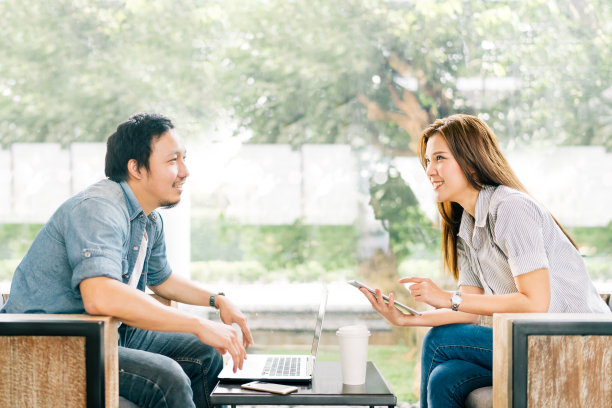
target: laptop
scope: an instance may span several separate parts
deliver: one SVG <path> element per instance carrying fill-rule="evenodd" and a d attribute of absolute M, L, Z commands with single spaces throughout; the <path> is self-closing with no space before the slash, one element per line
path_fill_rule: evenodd
<path fill-rule="evenodd" d="M 249 354 L 247 359 L 244 361 L 242 370 L 238 370 L 234 374 L 232 360 L 229 361 L 218 376 L 219 380 L 229 382 L 238 382 L 258 380 L 282 382 L 308 382 L 312 380 L 312 375 L 317 354 L 322 331 L 322 327 L 327 301 L 327 290 L 324 286 L 323 290 L 314 331 L 314 336 L 311 351 L 311 355 L 281 355 L 259 354 Z"/>

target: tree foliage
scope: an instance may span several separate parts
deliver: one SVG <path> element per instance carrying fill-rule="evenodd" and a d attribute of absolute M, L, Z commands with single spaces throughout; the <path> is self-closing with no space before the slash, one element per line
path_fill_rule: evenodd
<path fill-rule="evenodd" d="M 324 143 L 351 143 L 354 147 L 373 146 L 385 158 L 415 155 L 415 145 L 421 129 L 436 118 L 457 112 L 478 113 L 491 125 L 504 145 L 563 144 L 602 144 L 612 148 L 611 105 L 612 83 L 609 53 L 604 51 L 610 44 L 612 30 L 608 24 L 610 9 L 604 1 L 549 2 L 487 1 L 397 2 L 357 0 L 324 1 L 271 1 L 228 2 L 229 45 L 220 52 L 224 67 L 222 85 L 227 104 L 242 128 L 253 131 L 253 142 Z M 392 210 L 377 214 L 390 235 L 390 244 L 400 257 L 408 254 L 410 245 L 420 241 L 414 231 L 425 231 L 428 223 L 411 200 L 402 200 L 412 193 L 399 177 L 389 177 L 387 183 L 371 188 L 380 197 L 379 204 Z M 391 164 L 382 158 L 374 166 Z"/>
<path fill-rule="evenodd" d="M 237 242 L 245 258 L 258 261 L 269 270 L 294 267 L 310 262 L 314 262 L 327 270 L 348 268 L 354 265 L 356 257 L 357 238 L 355 228 L 351 226 L 317 226 L 304 224 L 302 220 L 298 218 L 292 225 L 280 225 L 244 226 L 221 218 L 220 223 L 224 241 Z"/>
<path fill-rule="evenodd" d="M 390 248 L 398 259 L 402 259 L 410 255 L 415 247 L 423 247 L 429 249 L 439 244 L 440 231 L 436 229 L 419 208 L 417 198 L 395 168 L 390 168 L 387 173 L 384 182 L 378 183 L 372 181 L 370 188 L 370 204 L 373 208 L 376 219 L 380 220 L 383 227 L 389 235 Z"/>
<path fill-rule="evenodd" d="M 295 144 L 310 142 L 350 142 L 356 145 L 375 144 L 388 156 L 414 154 L 414 141 L 422 127 L 433 119 L 455 112 L 478 112 L 496 129 L 500 140 L 514 143 L 603 144 L 611 148 L 612 61 L 608 50 L 612 41 L 612 29 L 607 22 L 612 17 L 608 2 L 602 0 L 550 1 L 430 1 L 400 2 L 356 0 L 293 2 L 272 0 L 248 2 L 227 1 L 229 44 L 221 50 L 224 67 L 222 86 L 229 106 L 245 128 L 253 130 L 255 140 L 262 142 L 288 141 Z M 463 92 L 458 86 L 462 78 L 473 78 L 471 91 Z M 492 79 L 508 80 L 496 86 Z"/>
<path fill-rule="evenodd" d="M 0 3 L 0 140 L 3 145 L 26 141 L 103 141 L 117 123 L 136 111 L 157 110 L 174 117 L 188 133 L 204 138 L 218 115 L 229 116 L 236 125 L 236 133 L 249 134 L 251 143 L 350 143 L 356 151 L 371 152 L 372 167 L 390 167 L 393 157 L 414 155 L 418 132 L 433 119 L 456 112 L 478 113 L 492 126 L 503 145 L 597 144 L 612 148 L 612 14 L 609 0 L 442 0 L 438 1 L 330 0 L 159 0 L 151 3 L 143 0 L 57 0 L 49 3 L 36 0 L 5 0 Z M 406 201 L 383 218 L 396 249 L 403 241 L 418 239 L 413 224 L 423 217 L 415 212 L 413 219 L 397 215 L 417 209 Z M 389 177 L 389 183 L 374 188 L 381 201 L 409 196 L 408 186 L 399 194 L 399 178 Z"/>
<path fill-rule="evenodd" d="M 49 2 L 33 0 L 7 0 L 0 2 L 0 135 L 2 143 L 59 141 L 64 144 L 75 141 L 103 141 L 114 130 L 114 126 L 135 112 L 147 110 L 160 111 L 187 124 L 211 121 L 210 108 L 212 104 L 206 96 L 212 87 L 212 69 L 207 59 L 207 43 L 202 41 L 212 24 L 198 4 L 188 1 L 114 1 L 60 0 Z"/>
<path fill-rule="evenodd" d="M 182 118 L 188 123 L 208 123 L 222 109 L 230 112 L 243 127 L 252 131 L 256 142 L 344 142 L 379 145 L 390 156 L 407 154 L 420 126 L 433 118 L 459 111 L 482 113 L 493 124 L 502 140 L 583 144 L 603 144 L 610 147 L 612 90 L 611 76 L 612 12 L 608 0 L 515 1 L 460 0 L 399 2 L 376 0 L 312 0 L 196 1 L 192 0 L 128 1 L 60 0 L 48 3 L 35 0 L 5 0 L 0 3 L 0 130 L 3 142 L 104 140 L 108 127 L 136 110 L 157 109 Z M 462 78 L 476 78 L 484 86 L 465 93 L 458 85 Z M 502 90 L 486 80 L 500 78 L 511 79 Z"/>

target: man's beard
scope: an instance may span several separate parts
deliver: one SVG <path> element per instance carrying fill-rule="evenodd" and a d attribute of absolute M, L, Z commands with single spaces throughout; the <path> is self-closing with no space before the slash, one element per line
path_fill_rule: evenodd
<path fill-rule="evenodd" d="M 167 201 L 165 202 L 161 202 L 159 206 L 160 207 L 164 209 L 169 209 L 173 208 L 179 204 L 180 200 L 180 199 L 174 202 Z"/>
<path fill-rule="evenodd" d="M 173 208 L 177 205 L 178 205 L 180 201 L 180 196 L 179 199 L 175 201 L 164 201 L 160 202 L 159 207 L 163 208 L 164 209 L 169 209 Z M 177 185 L 180 185 L 184 183 L 185 179 L 185 177 L 178 182 L 173 183 L 173 187 L 177 187 Z"/>

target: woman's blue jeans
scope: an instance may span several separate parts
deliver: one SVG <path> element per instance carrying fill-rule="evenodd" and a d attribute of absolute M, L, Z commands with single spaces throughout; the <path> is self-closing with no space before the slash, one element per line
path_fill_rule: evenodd
<path fill-rule="evenodd" d="M 452 324 L 432 328 L 425 336 L 422 349 L 421 368 L 421 385 L 420 392 L 421 408 L 441 408 L 464 407 L 465 399 L 469 393 L 475 389 L 492 385 L 492 356 L 493 344 L 491 328 L 467 324 Z"/>
<path fill-rule="evenodd" d="M 211 407 L 210 394 L 217 381 L 217 376 L 223 366 L 222 356 L 212 347 L 202 343 L 196 336 L 189 334 L 148 331 L 130 327 L 124 324 L 119 327 L 119 395 L 142 407 L 161 408 L 175 407 L 180 408 L 203 407 Z"/>

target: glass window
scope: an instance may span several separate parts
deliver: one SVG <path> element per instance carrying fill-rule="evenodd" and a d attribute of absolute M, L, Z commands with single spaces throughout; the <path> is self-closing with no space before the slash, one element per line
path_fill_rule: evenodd
<path fill-rule="evenodd" d="M 187 144 L 191 174 L 181 207 L 166 212 L 169 257 L 175 268 L 204 284 L 237 295 L 263 345 L 283 349 L 305 346 L 322 284 L 330 286 L 329 325 L 323 343 L 324 358 L 335 358 L 333 333 L 337 326 L 366 319 L 375 333 L 371 358 L 383 367 L 401 401 L 415 401 L 417 385 L 410 383 L 418 354 L 414 350 L 422 331 L 391 329 L 345 281 L 356 278 L 396 293 L 401 300 L 414 305 L 405 288 L 396 283 L 399 276 L 428 276 L 450 289 L 456 285 L 441 269 L 437 212 L 429 184 L 414 153 L 420 131 L 434 119 L 458 112 L 476 114 L 490 124 L 513 168 L 531 193 L 552 212 L 577 240 L 589 271 L 599 290 L 612 291 L 612 180 L 612 58 L 612 11 L 608 0 L 563 1 L 473 0 L 316 0 L 196 1 L 192 0 L 70 1 L 5 0 L 0 2 L 0 191 L 0 280 L 7 291 L 13 271 L 42 225 L 62 201 L 103 176 L 104 140 L 123 119 L 138 111 L 156 111 L 171 117 Z"/>

